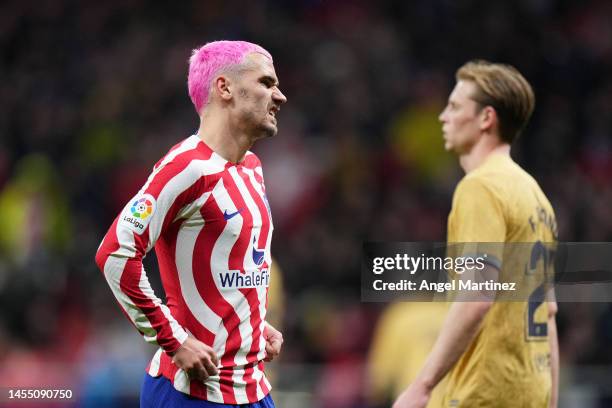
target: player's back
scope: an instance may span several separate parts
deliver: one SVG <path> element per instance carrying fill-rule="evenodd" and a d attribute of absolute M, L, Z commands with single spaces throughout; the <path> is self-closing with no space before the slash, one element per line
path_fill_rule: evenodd
<path fill-rule="evenodd" d="M 547 329 L 547 304 L 543 300 L 543 276 L 545 272 L 546 244 L 556 240 L 556 225 L 552 207 L 535 180 L 507 156 L 493 154 L 479 167 L 464 177 L 457 187 L 453 201 L 453 208 L 449 217 L 448 242 L 492 242 L 505 243 L 497 254 L 500 259 L 490 261 L 501 268 L 500 281 L 517 282 L 517 287 L 529 290 L 521 294 L 526 301 L 496 301 L 488 312 L 475 339 L 450 372 L 444 407 L 546 407 L 550 396 L 551 378 Z M 536 255 L 536 262 L 530 266 L 527 255 Z"/>

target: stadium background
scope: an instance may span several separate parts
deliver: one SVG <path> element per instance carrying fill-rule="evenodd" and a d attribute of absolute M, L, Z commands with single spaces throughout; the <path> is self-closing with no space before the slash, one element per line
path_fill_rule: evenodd
<path fill-rule="evenodd" d="M 362 240 L 443 241 L 452 192 L 461 174 L 454 158 L 444 152 L 437 117 L 453 84 L 456 67 L 475 57 L 515 64 L 534 85 L 538 104 L 532 122 L 514 148 L 514 158 L 537 178 L 556 209 L 562 241 L 612 241 L 612 2 L 529 0 L 506 2 L 432 0 L 412 1 L 221 1 L 179 2 L 46 0 L 42 1 L 6 1 L 0 7 L 0 101 L 0 386 L 69 385 L 78 397 L 75 406 L 135 406 L 143 370 L 152 352 L 123 316 L 92 259 L 98 244 L 117 212 L 142 184 L 153 164 L 169 147 L 197 130 L 198 121 L 186 92 L 187 59 L 192 48 L 214 39 L 247 39 L 271 50 L 283 91 L 290 100 L 279 115 L 279 136 L 258 143 L 255 149 L 262 159 L 276 228 L 272 251 L 283 271 L 282 326 L 286 342 L 281 360 L 274 364 L 277 405 L 291 407 L 378 407 L 385 401 L 374 398 L 366 364 L 373 333 L 386 305 L 359 302 L 359 257 Z M 561 407 L 612 407 L 612 307 L 608 304 L 562 304 L 558 317 L 561 357 Z M 150 274 L 157 281 L 153 255 L 147 258 Z"/>

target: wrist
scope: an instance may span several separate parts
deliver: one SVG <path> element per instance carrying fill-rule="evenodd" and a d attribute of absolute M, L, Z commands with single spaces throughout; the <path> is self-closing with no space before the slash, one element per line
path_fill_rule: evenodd
<path fill-rule="evenodd" d="M 181 337 L 178 341 L 174 343 L 172 348 L 165 350 L 167 354 L 171 357 L 173 357 L 186 342 L 189 337 L 188 335 L 186 336 L 181 336 Z"/>

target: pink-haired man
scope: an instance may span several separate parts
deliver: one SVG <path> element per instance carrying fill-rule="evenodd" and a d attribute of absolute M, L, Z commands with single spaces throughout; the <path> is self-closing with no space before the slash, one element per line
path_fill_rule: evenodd
<path fill-rule="evenodd" d="M 278 133 L 276 115 L 286 98 L 280 90 L 271 55 L 259 45 L 240 41 L 215 41 L 195 50 L 189 61 L 188 89 L 191 99 L 200 118 L 199 131 L 176 145 L 157 163 L 145 184 L 114 221 L 98 250 L 96 260 L 122 309 L 147 341 L 160 346 L 147 369 L 141 392 L 141 407 L 221 407 L 238 405 L 248 407 L 274 407 L 270 394 L 271 387 L 264 373 L 264 363 L 279 355 L 283 335 L 265 321 L 271 262 L 270 246 L 273 228 L 260 161 L 249 149 L 255 141 Z M 142 258 L 154 246 L 166 297 L 165 305 L 153 292 L 142 264 Z"/>

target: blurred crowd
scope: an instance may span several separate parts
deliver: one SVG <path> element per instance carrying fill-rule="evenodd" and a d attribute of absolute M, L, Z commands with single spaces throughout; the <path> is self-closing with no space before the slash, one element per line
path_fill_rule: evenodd
<path fill-rule="evenodd" d="M 438 116 L 453 85 L 455 70 L 468 59 L 479 58 L 514 64 L 534 86 L 537 102 L 534 118 L 512 150 L 515 160 L 535 176 L 556 209 L 561 241 L 612 241 L 612 2 L 592 0 L 580 2 L 545 0 L 503 2 L 434 0 L 412 1 L 214 1 L 182 2 L 41 0 L 36 2 L 8 1 L 0 5 L 0 101 L 0 377 L 7 385 L 74 384 L 77 377 L 84 405 L 113 396 L 130 405 L 151 351 L 122 315 L 93 260 L 97 246 L 117 213 L 142 185 L 154 163 L 173 145 L 196 131 L 199 123 L 186 90 L 187 60 L 193 48 L 216 39 L 243 39 L 261 44 L 273 54 L 281 89 L 289 99 L 279 115 L 279 135 L 254 147 L 262 162 L 275 225 L 273 253 L 283 272 L 285 295 L 283 327 L 286 343 L 281 363 L 294 368 L 296 380 L 304 377 L 316 406 L 341 408 L 375 405 L 368 397 L 368 379 L 364 368 L 375 324 L 386 305 L 360 303 L 360 254 L 363 241 L 444 241 L 453 188 L 462 175 L 454 157 L 444 152 Z M 559 326 L 562 367 L 566 389 L 587 388 L 596 406 L 612 406 L 611 385 L 602 382 L 612 376 L 612 308 L 609 304 L 559 304 Z M 278 390 L 300 389 L 290 376 L 284 376 Z M 153 254 L 146 259 L 152 280 L 159 287 Z M 582 368 L 599 374 L 571 377 Z"/>

